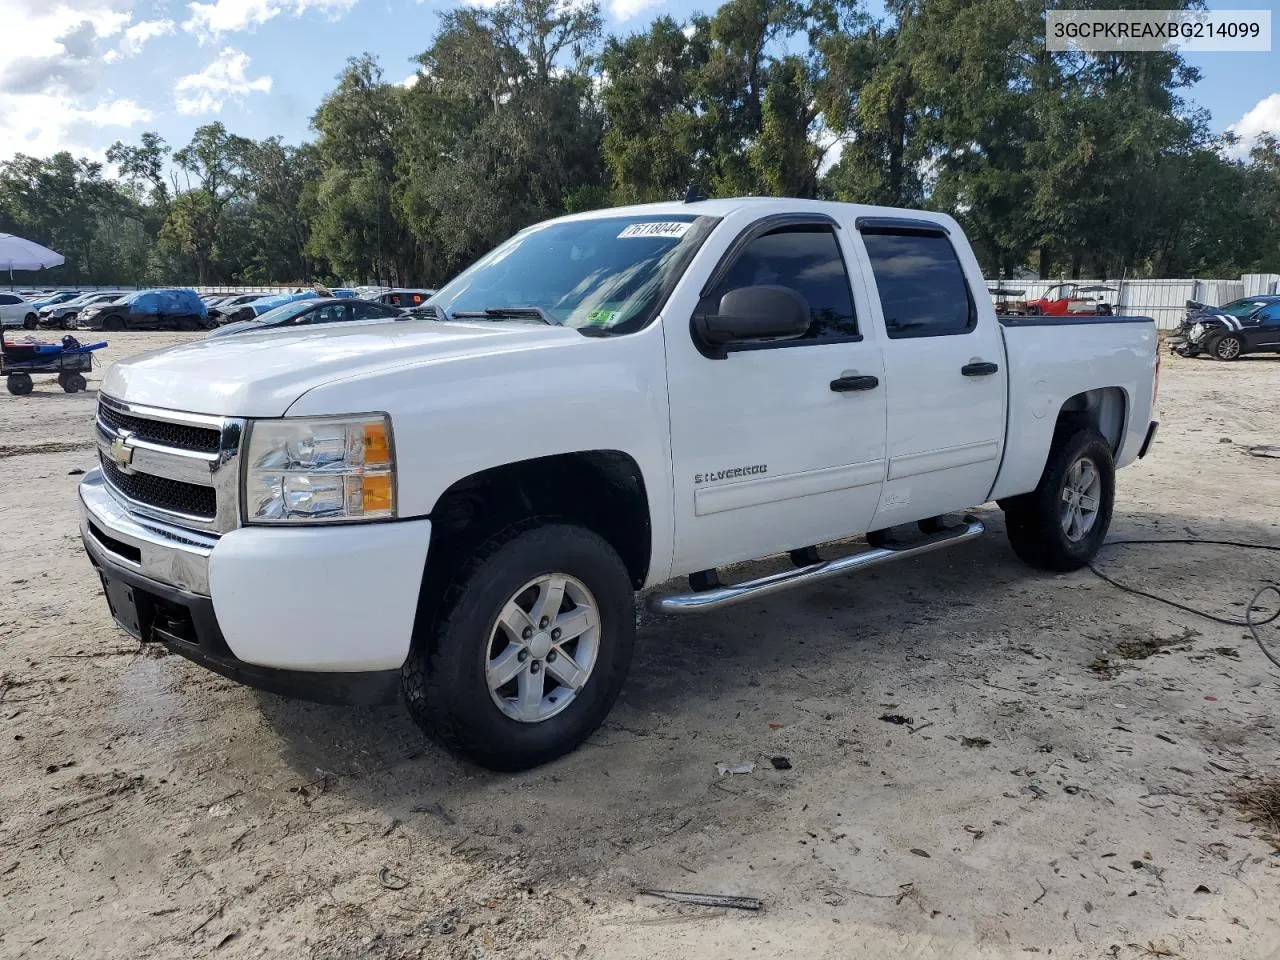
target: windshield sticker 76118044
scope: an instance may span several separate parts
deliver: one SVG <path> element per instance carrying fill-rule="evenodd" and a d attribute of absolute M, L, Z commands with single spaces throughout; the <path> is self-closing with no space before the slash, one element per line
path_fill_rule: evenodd
<path fill-rule="evenodd" d="M 769 471 L 766 464 L 755 465 L 728 469 L 704 473 L 694 474 L 694 484 L 700 484 L 724 480 L 735 479 L 755 475 L 765 474 Z"/>
<path fill-rule="evenodd" d="M 618 238 L 666 238 L 677 239 L 684 236 L 691 226 L 689 222 L 677 221 L 673 222 L 649 222 L 629 224 L 618 234 Z"/>

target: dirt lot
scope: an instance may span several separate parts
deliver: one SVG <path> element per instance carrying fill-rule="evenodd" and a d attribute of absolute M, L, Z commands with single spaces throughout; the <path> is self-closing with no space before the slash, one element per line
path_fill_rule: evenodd
<path fill-rule="evenodd" d="M 95 462 L 88 440 L 94 393 L 72 397 L 43 382 L 29 398 L 0 398 L 0 957 L 226 957 L 671 958 L 1105 957 L 1264 958 L 1280 956 L 1280 858 L 1227 797 L 1277 769 L 1276 696 L 1280 677 L 1243 632 L 1116 591 L 1087 572 L 1055 577 L 1029 572 L 1007 549 L 999 511 L 983 511 L 992 533 L 973 545 L 700 619 L 644 622 L 631 679 L 607 726 L 571 758 L 517 777 L 469 769 L 426 743 L 401 711 L 316 707 L 253 692 L 135 643 L 114 628 L 77 536 L 74 474 Z M 1246 456 L 1246 444 L 1280 442 L 1280 359 L 1165 362 L 1159 440 L 1152 457 L 1122 473 L 1113 537 L 1191 537 L 1280 543 L 1280 460 Z M 1229 547 L 1109 548 L 1100 565 L 1115 578 L 1237 618 L 1255 585 L 1280 579 L 1280 555 Z M 643 887 L 752 895 L 765 901 L 761 913 L 676 905 L 637 893 Z M 182 334 L 116 334 L 107 361 L 182 339 Z M 752 774 L 717 777 L 716 763 L 755 762 Z"/>

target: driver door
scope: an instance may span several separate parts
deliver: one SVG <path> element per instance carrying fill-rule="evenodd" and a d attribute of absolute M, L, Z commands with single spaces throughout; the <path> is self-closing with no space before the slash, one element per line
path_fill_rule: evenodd
<path fill-rule="evenodd" d="M 733 236 L 710 276 L 696 278 L 703 290 L 668 303 L 665 322 L 675 507 L 674 573 L 688 573 L 841 538 L 867 530 L 885 482 L 886 396 L 881 350 L 867 319 L 871 314 L 865 290 L 850 283 L 856 252 L 847 246 L 850 227 L 820 215 L 802 217 L 786 214 L 752 221 Z M 805 297 L 813 322 L 799 339 L 735 343 L 719 357 L 698 340 L 690 325 L 690 314 L 717 304 L 727 291 L 759 285 L 785 285 Z"/>
<path fill-rule="evenodd" d="M 1245 339 L 1248 349 L 1269 352 L 1280 352 L 1280 301 L 1263 307 L 1252 317 L 1248 325 L 1242 325 L 1241 332 Z"/>

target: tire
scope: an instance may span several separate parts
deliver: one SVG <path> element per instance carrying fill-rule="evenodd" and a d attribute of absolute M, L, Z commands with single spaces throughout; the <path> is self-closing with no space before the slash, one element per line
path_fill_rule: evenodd
<path fill-rule="evenodd" d="M 113 315 L 104 319 L 101 326 L 101 330 L 116 332 L 125 330 L 125 325 L 124 321 L 121 317 Z"/>
<path fill-rule="evenodd" d="M 6 385 L 8 390 L 12 395 L 19 396 L 24 396 L 31 393 L 33 388 L 33 383 L 29 374 L 23 373 L 10 373 L 7 378 Z"/>
<path fill-rule="evenodd" d="M 442 595 L 430 625 L 420 627 L 402 672 L 402 686 L 408 710 L 424 732 L 459 756 L 492 770 L 517 771 L 539 766 L 572 751 L 598 728 L 618 696 L 630 663 L 635 637 L 635 599 L 630 577 L 618 554 L 599 535 L 579 526 L 532 519 L 490 539 L 471 554 Z M 565 579 L 564 596 L 575 605 L 558 614 L 573 629 L 569 614 L 577 608 L 579 621 L 595 609 L 598 624 L 563 642 L 563 651 L 546 649 L 555 634 L 528 625 L 518 635 L 498 623 L 505 609 L 516 623 L 525 623 L 545 594 L 538 579 L 550 576 Z M 543 719 L 521 720 L 519 698 L 526 685 L 544 692 L 534 709 Z M 588 675 L 578 690 L 559 684 L 566 662 L 585 667 Z M 517 672 L 491 692 L 490 670 L 501 671 L 504 666 Z M 568 693 L 568 701 L 556 702 L 558 692 Z"/>
<path fill-rule="evenodd" d="M 59 380 L 64 392 L 71 394 L 83 391 L 87 388 L 87 381 L 81 374 L 73 372 L 63 375 Z"/>
<path fill-rule="evenodd" d="M 1031 493 L 1011 499 L 1005 503 L 1007 533 L 1013 550 L 1024 562 L 1038 569 L 1060 572 L 1076 570 L 1090 563 L 1105 540 L 1112 517 L 1115 491 L 1115 469 L 1110 447 L 1096 429 L 1090 425 L 1063 436 L 1053 447 L 1038 487 Z M 1075 470 L 1081 464 L 1092 466 L 1098 485 L 1087 484 L 1097 505 L 1092 515 L 1085 509 L 1077 515 L 1078 524 L 1070 519 L 1073 514 L 1065 499 L 1070 487 L 1079 488 L 1087 474 Z"/>
<path fill-rule="evenodd" d="M 27 330 L 33 330 L 37 328 L 38 322 L 38 314 L 30 313 L 24 317 L 23 328 Z"/>
<path fill-rule="evenodd" d="M 1223 361 L 1233 361 L 1238 359 L 1243 351 L 1243 344 L 1240 338 L 1232 333 L 1219 339 L 1212 348 L 1212 353 L 1215 359 Z"/>

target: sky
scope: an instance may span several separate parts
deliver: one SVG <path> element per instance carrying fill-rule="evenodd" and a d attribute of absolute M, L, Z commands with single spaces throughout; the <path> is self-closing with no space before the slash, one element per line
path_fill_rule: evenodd
<path fill-rule="evenodd" d="M 388 81 L 401 82 L 414 74 L 413 57 L 428 47 L 447 0 L 0 0 L 0 161 L 20 152 L 42 157 L 62 149 L 101 160 L 114 140 L 136 141 L 144 130 L 156 130 L 173 146 L 182 146 L 199 125 L 221 119 L 232 132 L 257 139 L 277 134 L 294 143 L 311 137 L 309 120 L 348 58 L 368 51 L 378 57 Z M 1232 129 L 1248 140 L 1265 131 L 1280 133 L 1280 49 L 1265 53 L 1205 53 L 1187 57 L 1204 75 L 1190 95 L 1211 113 L 1214 131 Z M 606 31 L 620 35 L 644 29 L 653 16 L 666 13 L 683 20 L 692 10 L 713 10 L 715 0 L 602 0 Z M 1266 0 L 1229 0 L 1212 8 L 1269 8 Z"/>

